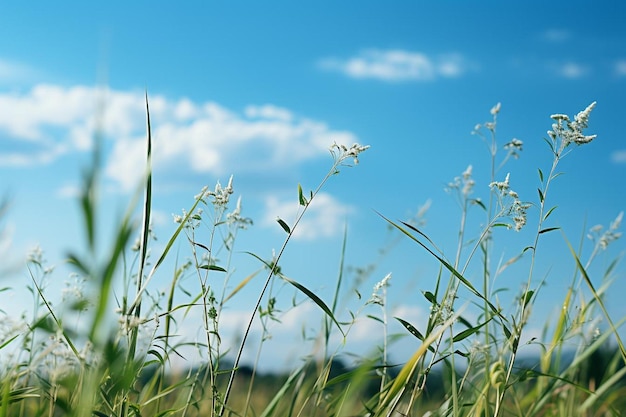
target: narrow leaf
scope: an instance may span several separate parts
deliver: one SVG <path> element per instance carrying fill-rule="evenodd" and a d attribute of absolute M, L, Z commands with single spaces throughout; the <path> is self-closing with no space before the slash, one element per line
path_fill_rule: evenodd
<path fill-rule="evenodd" d="M 506 319 L 497 307 L 483 295 L 459 272 L 449 263 L 421 241 L 411 234 L 408 230 L 383 216 L 382 214 L 378 213 L 386 221 L 417 243 L 440 262 L 440 264 L 460 280 L 463 285 L 474 295 L 484 301 L 495 314 L 504 320 Z M 430 242 L 432 243 L 426 235 L 413 226 L 405 222 L 401 223 L 408 228 L 415 231 L 426 238 Z"/>
<path fill-rule="evenodd" d="M 539 198 L 541 203 L 543 203 L 544 199 L 544 196 L 542 191 L 538 187 L 537 191 L 538 189 Z"/>
<path fill-rule="evenodd" d="M 482 209 L 486 211 L 487 209 L 484 203 L 479 199 L 474 199 L 470 200 L 475 204 L 480 206 Z"/>
<path fill-rule="evenodd" d="M 555 207 L 550 208 L 546 214 L 545 215 L 543 219 L 544 222 L 552 213 L 557 207 L 558 206 L 553 206 Z"/>
<path fill-rule="evenodd" d="M 539 234 L 541 234 L 561 229 L 558 227 L 552 227 L 550 228 L 546 228 L 539 231 Z"/>
<path fill-rule="evenodd" d="M 307 206 L 308 202 L 306 198 L 304 197 L 302 188 L 300 184 L 298 184 L 298 188 L 299 204 L 302 206 Z"/>
<path fill-rule="evenodd" d="M 532 298 L 533 294 L 534 296 L 534 291 L 530 290 L 531 291 L 527 291 L 524 296 L 522 302 L 523 300 L 523 306 L 526 307 Z"/>
<path fill-rule="evenodd" d="M 458 342 L 476 333 L 477 332 L 484 326 L 491 321 L 491 319 L 479 325 L 465 330 L 453 337 L 453 342 Z"/>
<path fill-rule="evenodd" d="M 289 227 L 286 222 L 279 218 L 277 218 L 277 221 L 279 224 L 283 229 L 286 233 L 290 234 L 291 232 L 290 228 Z"/>
<path fill-rule="evenodd" d="M 510 330 L 503 324 L 502 323 L 502 328 L 504 332 L 507 339 L 510 339 L 512 334 Z"/>
<path fill-rule="evenodd" d="M 509 228 L 512 226 L 507 223 L 495 223 L 491 226 L 494 227 L 502 227 Z"/>
<path fill-rule="evenodd" d="M 565 240 L 568 246 L 571 254 L 575 261 L 577 266 L 594 297 L 594 298 L 598 303 L 609 325 L 612 332 L 615 336 L 623 361 L 626 365 L 626 348 L 623 343 L 619 333 L 605 306 L 604 302 L 596 290 L 593 284 L 579 258 L 569 241 Z"/>
<path fill-rule="evenodd" d="M 423 291 L 423 294 L 426 299 L 432 304 L 438 304 L 436 299 L 433 293 L 429 291 Z"/>
<path fill-rule="evenodd" d="M 543 183 L 544 177 L 543 173 L 541 169 L 538 169 L 539 179 L 540 177 L 540 182 Z"/>
<path fill-rule="evenodd" d="M 212 270 L 222 272 L 227 272 L 226 269 L 223 268 L 219 266 L 211 264 L 205 264 L 200 266 L 197 268 L 208 270 Z"/>
<path fill-rule="evenodd" d="M 20 334 L 17 334 L 11 337 L 7 340 L 1 344 L 0 345 L 0 350 L 7 346 L 9 344 L 14 340 L 20 336 Z"/>
<path fill-rule="evenodd" d="M 416 328 L 411 324 L 403 319 L 399 318 L 400 317 L 395 317 L 395 319 L 399 321 L 407 330 L 410 333 L 420 340 L 424 341 L 424 337 L 418 329 Z"/>
<path fill-rule="evenodd" d="M 267 406 L 263 412 L 259 417 L 268 417 L 276 415 L 275 410 L 279 403 L 287 393 L 291 387 L 297 380 L 297 379 L 302 373 L 304 369 L 305 363 L 298 369 L 291 374 L 287 380 L 272 399 Z"/>
<path fill-rule="evenodd" d="M 248 284 L 248 282 L 252 280 L 253 277 L 257 275 L 260 271 L 256 271 L 245 278 L 234 288 L 232 292 L 223 299 L 222 304 L 226 303 L 226 302 L 239 292 L 244 286 Z"/>
<path fill-rule="evenodd" d="M 368 314 L 367 317 L 373 320 L 382 323 L 380 324 L 385 324 L 385 322 L 380 318 L 373 315 Z"/>
<path fill-rule="evenodd" d="M 409 385 L 409 381 L 413 378 L 418 366 L 419 361 L 426 353 L 431 344 L 435 342 L 455 321 L 459 315 L 458 313 L 441 325 L 437 330 L 432 333 L 425 339 L 420 347 L 415 351 L 413 355 L 405 364 L 399 372 L 391 384 L 390 388 L 384 393 L 375 413 L 376 416 L 385 415 L 391 415 L 393 410 L 400 399 L 402 395 Z"/>
<path fill-rule="evenodd" d="M 339 323 L 327 305 L 315 294 L 307 288 L 301 284 L 297 282 L 282 275 L 280 275 L 281 278 L 292 285 L 298 289 L 306 295 L 322 309 L 333 321 L 344 337 L 345 335 Z"/>

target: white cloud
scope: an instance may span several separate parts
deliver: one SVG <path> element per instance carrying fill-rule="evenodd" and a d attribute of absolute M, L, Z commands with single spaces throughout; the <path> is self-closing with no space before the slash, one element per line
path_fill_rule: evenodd
<path fill-rule="evenodd" d="M 263 106 L 250 106 L 246 107 L 245 112 L 246 116 L 250 118 L 262 118 L 279 120 L 287 122 L 291 121 L 293 118 L 293 114 L 289 110 L 275 106 L 271 105 L 265 105 Z"/>
<path fill-rule="evenodd" d="M 331 71 L 337 71 L 351 78 L 364 79 L 376 79 L 384 81 L 429 81 L 439 77 L 449 78 L 458 77 L 467 71 L 468 66 L 464 58 L 459 54 L 448 54 L 433 58 L 423 53 L 400 50 L 387 50 L 369 49 L 362 51 L 359 55 L 347 59 L 327 58 L 319 62 L 320 68 Z"/>
<path fill-rule="evenodd" d="M 63 186 L 62 186 L 56 191 L 56 195 L 61 198 L 67 198 L 74 199 L 81 195 L 81 189 L 78 185 L 74 184 L 67 184 Z"/>
<path fill-rule="evenodd" d="M 163 175 L 189 171 L 211 173 L 220 176 L 229 175 L 233 170 L 258 172 L 279 166 L 288 167 L 327 153 L 328 148 L 334 141 L 348 145 L 358 140 L 352 132 L 331 130 L 325 123 L 295 115 L 291 111 L 270 104 L 246 107 L 243 114 L 228 109 L 215 102 L 194 102 L 186 98 L 175 100 L 159 95 L 149 96 L 153 143 L 153 168 Z M 145 97 L 143 92 L 110 90 L 81 86 L 69 87 L 41 84 L 22 94 L 0 92 L 0 135 L 6 140 L 29 145 L 29 151 L 0 154 L 0 165 L 21 166 L 50 163 L 66 154 L 89 150 L 94 132 L 100 130 L 111 143 L 105 172 L 108 177 L 127 191 L 135 186 L 143 174 L 145 155 Z"/>
<path fill-rule="evenodd" d="M 583 77 L 589 73 L 589 69 L 585 66 L 574 62 L 566 62 L 566 63 L 551 65 L 552 69 L 558 76 L 569 79 L 578 79 Z"/>
<path fill-rule="evenodd" d="M 354 211 L 353 207 L 343 204 L 330 195 L 322 192 L 316 195 L 309 206 L 307 211 L 295 230 L 293 235 L 293 239 L 312 240 L 319 238 L 335 236 L 342 231 L 347 215 Z M 280 227 L 277 222 L 277 217 L 283 220 L 291 227 L 292 227 L 299 209 L 298 202 L 292 199 L 280 200 L 274 196 L 268 196 L 265 202 L 265 213 L 262 224 L 280 231 Z"/>
<path fill-rule="evenodd" d="M 612 152 L 611 156 L 611 160 L 613 163 L 620 164 L 626 164 L 626 150 L 617 150 Z"/>
<path fill-rule="evenodd" d="M 545 40 L 549 42 L 556 43 L 561 43 L 566 41 L 571 38 L 571 33 L 567 30 L 552 28 L 554 29 L 549 29 L 542 33 L 541 37 Z"/>
<path fill-rule="evenodd" d="M 26 81 L 35 77 L 38 75 L 38 72 L 32 68 L 26 65 L 19 62 L 4 59 L 0 59 L 0 84 L 7 83 L 13 83 L 17 82 Z"/>
<path fill-rule="evenodd" d="M 626 60 L 622 59 L 616 62 L 614 68 L 615 74 L 619 76 L 626 76 Z"/>

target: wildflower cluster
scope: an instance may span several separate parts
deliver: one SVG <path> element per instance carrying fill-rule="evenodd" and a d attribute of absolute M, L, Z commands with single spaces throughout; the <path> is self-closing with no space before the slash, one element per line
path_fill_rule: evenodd
<path fill-rule="evenodd" d="M 329 149 L 331 154 L 332 155 L 336 165 L 341 164 L 345 159 L 349 158 L 353 158 L 355 165 L 359 164 L 358 155 L 369 148 L 369 145 L 360 145 L 357 143 L 355 143 L 351 146 L 349 148 L 345 145 L 334 142 Z"/>
<path fill-rule="evenodd" d="M 385 299 L 385 294 L 386 288 L 390 285 L 389 281 L 391 278 L 392 274 L 388 273 L 381 281 L 377 282 L 373 288 L 372 294 L 367 304 L 376 304 L 384 307 L 385 302 L 384 297 Z M 381 290 L 383 294 L 381 297 Z"/>
<path fill-rule="evenodd" d="M 197 209 L 192 215 L 188 216 L 187 212 L 184 208 L 182 211 L 182 215 L 173 214 L 173 219 L 175 223 L 182 223 L 187 218 L 185 227 L 192 229 L 197 228 L 200 224 L 202 217 L 203 209 Z"/>
<path fill-rule="evenodd" d="M 558 137 L 561 139 L 559 150 L 561 151 L 567 147 L 572 142 L 578 145 L 589 143 L 598 135 L 584 135 L 583 130 L 588 127 L 588 122 L 589 116 L 596 104 L 594 100 L 587 108 L 580 112 L 575 116 L 573 122 L 566 114 L 554 114 L 550 116 L 556 123 L 552 124 L 552 129 L 547 132 L 555 145 Z"/>
<path fill-rule="evenodd" d="M 231 175 L 228 182 L 227 186 L 223 189 L 219 181 L 216 184 L 214 191 L 208 190 L 208 186 L 204 188 L 201 196 L 204 199 L 212 199 L 214 206 L 226 206 L 229 201 L 230 195 L 234 193 L 232 185 L 233 181 L 233 176 Z"/>
<path fill-rule="evenodd" d="M 210 200 L 215 208 L 220 210 L 221 214 L 225 210 L 234 191 L 232 186 L 233 180 L 232 174 L 226 187 L 222 187 L 219 181 L 217 181 L 214 190 L 209 190 L 208 186 L 204 186 L 199 194 L 198 194 L 193 197 L 197 200 L 202 200 L 203 204 L 205 200 Z M 173 214 L 174 223 L 182 223 L 187 217 L 187 222 L 186 227 L 193 229 L 199 226 L 200 221 L 201 222 L 203 213 L 202 209 L 198 209 L 189 216 L 183 208 L 182 215 Z M 239 215 L 241 207 L 239 200 L 237 207 L 231 216 L 233 218 L 229 221 L 232 223 L 237 219 L 242 220 Z"/>
<path fill-rule="evenodd" d="M 234 210 L 226 215 L 227 223 L 236 226 L 237 228 L 244 229 L 253 224 L 252 219 L 245 217 L 241 216 L 241 197 L 238 197 L 237 204 Z"/>
<path fill-rule="evenodd" d="M 492 121 L 481 124 L 476 124 L 472 133 L 478 135 L 485 141 L 485 138 L 481 131 L 483 127 L 490 131 L 492 135 L 495 134 L 496 127 L 497 123 L 497 115 L 501 109 L 501 103 L 498 102 L 496 105 L 494 105 L 490 111 L 490 113 L 493 117 Z"/>
<path fill-rule="evenodd" d="M 472 172 L 473 168 L 470 164 L 466 169 L 461 175 L 454 178 L 452 182 L 448 183 L 445 191 L 459 190 L 462 197 L 466 198 L 473 193 L 475 182 L 472 176 Z"/>
<path fill-rule="evenodd" d="M 603 227 L 602 225 L 597 225 L 591 228 L 587 237 L 596 243 L 599 249 L 605 250 L 610 243 L 620 238 L 623 234 L 617 230 L 620 228 L 623 217 L 623 212 L 620 212 L 614 221 L 610 224 L 608 229 L 603 232 L 602 233 Z"/>
<path fill-rule="evenodd" d="M 522 150 L 523 146 L 523 141 L 520 140 L 516 138 L 513 138 L 512 140 L 504 145 L 504 149 L 507 151 L 509 156 L 514 158 L 515 159 L 519 158 L 519 154 Z"/>
<path fill-rule="evenodd" d="M 48 266 L 45 258 L 44 257 L 44 253 L 39 245 L 35 245 L 30 251 L 27 257 L 27 263 L 31 264 L 41 269 L 43 275 L 50 275 L 54 269 L 53 265 Z"/>
<path fill-rule="evenodd" d="M 503 182 L 494 181 L 489 185 L 492 190 L 496 192 L 500 206 L 504 215 L 511 218 L 516 223 L 514 227 L 516 231 L 520 231 L 526 223 L 527 219 L 527 210 L 530 206 L 530 204 L 521 202 L 517 193 L 510 188 L 509 181 L 510 175 L 508 174 Z"/>

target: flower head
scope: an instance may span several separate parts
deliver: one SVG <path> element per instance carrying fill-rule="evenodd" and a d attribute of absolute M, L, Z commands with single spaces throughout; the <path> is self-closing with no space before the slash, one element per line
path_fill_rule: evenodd
<path fill-rule="evenodd" d="M 359 162 L 358 158 L 359 154 L 370 148 L 370 145 L 361 145 L 355 142 L 349 149 L 346 145 L 334 143 L 330 146 L 330 151 L 334 158 L 337 165 L 341 163 L 346 159 L 352 157 L 356 166 Z"/>
<path fill-rule="evenodd" d="M 595 108 L 596 102 L 594 101 L 582 111 L 575 116 L 573 122 L 566 114 L 554 114 L 550 117 L 556 122 L 552 126 L 552 130 L 547 132 L 554 143 L 558 138 L 562 139 L 559 148 L 559 152 L 566 148 L 569 144 L 574 143 L 578 145 L 585 144 L 590 142 L 598 136 L 596 135 L 584 135 L 582 131 L 588 127 L 588 122 L 591 111 Z"/>

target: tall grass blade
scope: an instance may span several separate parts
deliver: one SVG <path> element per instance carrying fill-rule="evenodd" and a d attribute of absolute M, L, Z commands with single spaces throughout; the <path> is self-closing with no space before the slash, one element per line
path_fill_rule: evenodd
<path fill-rule="evenodd" d="M 334 322 L 341 334 L 345 337 L 345 334 L 336 318 L 333 313 L 325 303 L 315 294 L 303 285 L 293 280 L 288 278 L 281 274 L 280 278 L 292 285 L 302 292 L 320 307 L 329 318 Z"/>
<path fill-rule="evenodd" d="M 410 233 L 408 230 L 379 213 L 382 218 L 421 246 L 434 257 L 450 272 L 463 283 L 466 288 L 476 296 L 482 300 L 488 305 L 492 312 L 504 320 L 507 321 L 498 308 L 489 301 L 485 296 L 475 289 L 475 287 L 459 272 L 449 263 L 440 256 L 438 255 L 430 248 Z M 432 242 L 426 236 L 426 235 L 410 224 L 402 222 L 406 227 L 418 233 L 422 236 L 426 237 L 429 242 Z"/>
<path fill-rule="evenodd" d="M 575 261 L 579 271 L 580 271 L 584 280 L 588 286 L 594 298 L 599 305 L 610 327 L 611 331 L 615 337 L 625 365 L 626 365 L 626 350 L 618 331 L 609 314 L 601 297 L 600 297 L 579 258 L 569 241 L 565 237 L 566 244 L 567 244 L 571 254 Z"/>
<path fill-rule="evenodd" d="M 431 344 L 435 342 L 457 319 L 460 315 L 462 311 L 458 311 L 455 315 L 447 320 L 438 328 L 430 334 L 403 367 L 393 381 L 390 388 L 385 394 L 376 412 L 375 417 L 386 415 L 391 416 L 402 395 L 406 389 L 410 386 L 410 382 L 416 371 L 418 364 L 427 351 Z"/>

